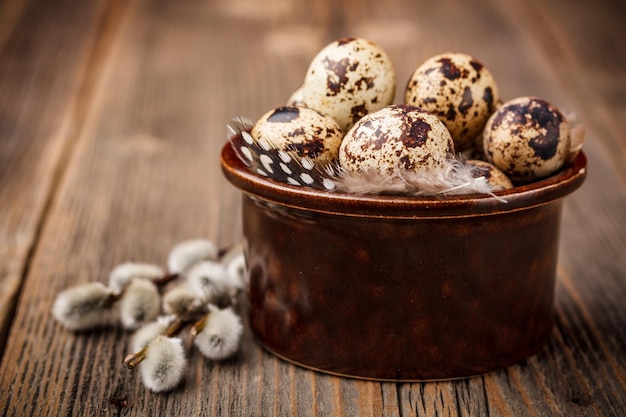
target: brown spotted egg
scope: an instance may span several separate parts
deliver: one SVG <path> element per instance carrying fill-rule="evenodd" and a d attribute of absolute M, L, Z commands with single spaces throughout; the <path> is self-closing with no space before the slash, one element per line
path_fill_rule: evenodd
<path fill-rule="evenodd" d="M 567 159 L 570 148 L 570 131 L 568 122 L 562 114 L 556 107 L 544 100 L 532 97 L 521 97 L 505 103 L 489 118 L 483 134 L 484 148 L 487 159 L 506 174 L 515 182 L 527 182 L 551 175 L 560 169 Z"/>
<path fill-rule="evenodd" d="M 341 167 L 350 172 L 363 172 L 374 171 L 380 173 L 392 173 L 398 170 L 408 170 L 416 172 L 424 172 L 434 169 L 444 167 L 449 153 L 454 155 L 454 144 L 451 136 L 444 124 L 435 116 L 416 107 L 404 105 L 392 105 L 367 115 L 360 119 L 347 133 L 340 147 L 339 158 Z"/>
<path fill-rule="evenodd" d="M 492 75 L 484 65 L 472 56 L 461 53 L 445 53 L 430 58 L 416 69 L 407 83 L 405 94 L 405 104 L 416 106 L 436 114 L 445 124 L 449 130 L 459 151 L 471 146 L 472 140 L 481 133 L 488 118 L 492 114 L 499 99 L 498 88 Z"/>
<path fill-rule="evenodd" d="M 334 118 L 345 132 L 364 115 L 380 109 L 392 103 L 395 95 L 396 81 L 396 76 L 394 68 L 387 54 L 379 47 L 368 40 L 357 38 L 345 38 L 331 43 L 321 50 L 314 58 L 310 64 L 302 86 L 302 101 L 305 106 L 315 109 Z"/>
<path fill-rule="evenodd" d="M 323 160 L 332 161 L 337 160 L 339 148 L 343 137 L 342 129 L 333 119 L 312 109 L 300 107 L 281 107 L 272 110 L 263 115 L 255 124 L 249 134 L 264 148 L 287 152 L 300 158 L 306 158 L 313 162 Z"/>
<path fill-rule="evenodd" d="M 480 160 L 466 160 L 465 165 L 471 169 L 472 177 L 477 178 L 484 177 L 493 191 L 513 188 L 513 185 L 511 181 L 503 172 L 493 165 L 487 162 Z"/>
<path fill-rule="evenodd" d="M 302 86 L 301 86 L 297 89 L 296 89 L 288 99 L 286 105 L 290 107 L 306 107 L 304 103 L 303 98 Z"/>

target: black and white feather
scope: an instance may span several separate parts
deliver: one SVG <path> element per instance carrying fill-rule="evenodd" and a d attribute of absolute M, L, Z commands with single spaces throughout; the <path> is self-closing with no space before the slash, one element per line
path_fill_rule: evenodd
<path fill-rule="evenodd" d="M 250 119 L 236 118 L 227 127 L 227 134 L 233 149 L 242 162 L 246 164 L 252 172 L 282 182 L 296 186 L 307 186 L 318 189 L 334 190 L 336 186 L 335 179 L 339 172 L 338 167 L 330 161 L 317 162 L 307 157 L 300 157 L 297 153 L 278 149 L 268 140 L 257 140 L 249 132 L 254 124 Z"/>

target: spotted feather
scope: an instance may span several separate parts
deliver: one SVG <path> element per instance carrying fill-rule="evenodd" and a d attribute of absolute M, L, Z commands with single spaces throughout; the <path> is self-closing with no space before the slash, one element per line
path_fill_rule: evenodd
<path fill-rule="evenodd" d="M 397 194 L 417 196 L 457 195 L 477 193 L 488 194 L 503 202 L 507 201 L 494 194 L 499 188 L 491 185 L 485 176 L 478 173 L 473 165 L 468 163 L 460 153 L 457 157 L 451 155 L 443 168 L 420 172 L 416 172 L 399 169 L 391 173 L 382 173 L 374 171 L 352 172 L 343 169 L 336 163 L 322 162 L 316 163 L 309 158 L 302 158 L 296 153 L 278 149 L 265 139 L 261 141 L 254 139 L 249 133 L 254 123 L 244 118 L 236 118 L 228 125 L 227 130 L 229 141 L 233 149 L 242 162 L 248 166 L 251 172 L 270 178 L 276 181 L 302 187 L 310 187 L 321 190 L 338 191 L 356 195 L 379 194 Z"/>
<path fill-rule="evenodd" d="M 227 127 L 227 133 L 231 146 L 241 161 L 245 163 L 252 172 L 272 179 L 276 181 L 296 186 L 306 186 L 318 189 L 332 190 L 336 188 L 335 179 L 338 175 L 339 169 L 335 164 L 327 161 L 317 162 L 307 157 L 300 157 L 297 153 L 278 149 L 267 139 L 257 140 L 249 133 L 254 123 L 248 119 L 242 118 L 235 118 Z"/>

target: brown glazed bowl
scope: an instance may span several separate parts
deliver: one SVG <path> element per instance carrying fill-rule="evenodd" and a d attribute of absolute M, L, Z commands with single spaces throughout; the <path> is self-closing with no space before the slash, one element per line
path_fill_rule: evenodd
<path fill-rule="evenodd" d="M 249 277 L 249 318 L 252 331 L 261 345 L 281 358 L 308 368 L 337 375 L 377 380 L 412 381 L 460 378 L 497 370 L 523 360 L 538 351 L 551 335 L 560 221 L 564 197 L 580 187 L 586 177 L 586 156 L 581 152 L 574 161 L 550 178 L 497 193 L 506 203 L 490 195 L 431 197 L 385 196 L 357 196 L 287 185 L 251 173 L 227 143 L 221 153 L 222 170 L 229 181 L 243 191 L 243 228 Z"/>

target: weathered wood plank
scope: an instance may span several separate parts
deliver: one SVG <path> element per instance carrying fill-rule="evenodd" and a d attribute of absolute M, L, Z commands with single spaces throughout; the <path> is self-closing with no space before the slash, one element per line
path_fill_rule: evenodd
<path fill-rule="evenodd" d="M 36 244 L 41 223 L 74 145 L 83 110 L 89 99 L 89 74 L 93 73 L 90 63 L 96 60 L 95 55 L 101 48 L 94 48 L 93 41 L 97 30 L 106 30 L 97 26 L 103 11 L 101 1 L 82 4 L 13 1 L 3 3 L 0 10 L 3 14 L 0 32 L 0 143 L 0 256 L 0 349 L 1 353 L 30 255 Z"/>
<path fill-rule="evenodd" d="M 55 296 L 64 287 L 93 280 L 103 281 L 114 264 L 131 259 L 162 263 L 169 248 L 179 240 L 197 236 L 207 236 L 233 242 L 238 211 L 225 206 L 223 201 L 238 202 L 239 194 L 230 187 L 224 187 L 218 163 L 225 122 L 235 115 L 259 116 L 270 105 L 281 105 L 297 85 L 275 75 L 279 70 L 284 71 L 299 60 L 266 52 L 264 44 L 256 45 L 260 27 L 247 28 L 219 7 L 206 3 L 164 3 L 145 1 L 130 6 L 129 16 L 113 46 L 113 56 L 103 63 L 105 71 L 94 87 L 94 102 L 88 113 L 75 154 L 55 198 L 23 290 L 24 298 L 30 301 L 19 306 L 6 351 L 1 385 L 12 389 L 1 394 L 9 415 L 22 409 L 22 402 L 39 391 L 58 395 L 34 395 L 25 410 L 33 415 L 95 415 L 116 413 L 119 405 L 126 402 L 129 415 L 190 415 L 198 402 L 204 414 L 208 409 L 218 415 L 230 415 L 237 410 L 247 415 L 288 414 L 315 415 L 314 411 L 351 415 L 398 414 L 395 385 L 356 381 L 318 375 L 287 364 L 262 351 L 248 336 L 241 356 L 233 362 L 211 365 L 190 349 L 190 368 L 181 387 L 167 396 L 152 394 L 142 386 L 137 376 L 121 367 L 129 335 L 114 329 L 75 335 L 64 331 L 47 315 Z M 255 65 L 233 66 L 242 57 Z M 40 347 L 46 346 L 45 359 Z"/>
<path fill-rule="evenodd" d="M 559 69 L 599 55 L 589 46 L 580 56 L 567 37 L 581 17 L 576 13 L 553 17 L 566 3 L 535 4 L 529 9 L 485 0 L 468 4 L 456 2 L 309 2 L 301 5 L 285 0 L 259 2 L 243 0 L 169 2 L 142 0 L 111 3 L 99 28 L 91 55 L 76 53 L 85 65 L 64 77 L 76 83 L 66 98 L 48 101 L 82 103 L 62 114 L 75 143 L 46 212 L 40 235 L 30 238 L 27 248 L 36 243 L 0 371 L 0 403 L 6 404 L 3 415 L 360 415 L 467 416 L 620 415 L 626 410 L 624 308 L 624 234 L 625 192 L 616 163 L 623 137 L 614 126 L 622 127 L 608 109 L 625 103 L 600 88 L 590 101 L 604 110 L 586 113 L 591 104 L 582 102 L 595 85 L 575 86 L 576 80 L 599 74 L 603 88 L 618 81 L 620 54 L 608 65 L 574 70 L 563 82 Z M 283 102 L 298 85 L 312 55 L 328 41 L 344 35 L 367 37 L 380 43 L 390 54 L 398 70 L 398 99 L 411 72 L 424 58 L 450 49 L 474 53 L 496 74 L 504 99 L 527 94 L 540 95 L 581 114 L 591 124 L 588 148 L 591 169 L 587 184 L 567 201 L 564 217 L 555 332 L 547 347 L 525 363 L 492 374 L 461 381 L 403 384 L 365 382 L 318 374 L 281 361 L 260 348 L 246 331 L 241 354 L 225 363 L 208 363 L 185 341 L 191 364 L 181 386 L 169 394 L 152 394 L 142 386 L 138 375 L 121 367 L 130 334 L 114 328 L 80 334 L 68 333 L 50 319 L 49 310 L 57 292 L 68 286 L 93 280 L 104 281 L 112 266 L 127 259 L 163 263 L 170 246 L 183 239 L 205 235 L 226 246 L 240 238 L 240 195 L 221 177 L 218 162 L 226 122 L 234 116 L 256 117 Z M 609 21 L 607 33 L 624 35 L 605 5 L 587 18 L 597 27 Z M 32 106 L 31 97 L 0 91 L 0 101 L 13 96 L 20 107 Z M 54 14 L 40 18 L 53 33 L 58 22 Z M 540 27 L 535 21 L 559 25 L 558 32 Z M 4 52 L 17 46 L 9 35 Z M 28 131 L 25 124 L 14 128 L 18 135 Z M 603 117 L 610 119 L 611 129 L 602 127 Z M 12 217 L 0 211 L 0 222 Z M 30 63 L 42 58 L 34 52 Z M 14 15 L 26 16 L 28 7 Z M 5 176 L 10 186 L 17 179 Z M 25 30 L 20 22 L 14 31 Z"/>
<path fill-rule="evenodd" d="M 465 382 L 403 385 L 400 389 L 402 411 L 409 415 L 592 415 L 619 415 L 624 409 L 624 334 L 623 300 L 626 295 L 626 286 L 620 278 L 626 269 L 622 258 L 614 252 L 624 247 L 623 235 L 610 230 L 621 230 L 626 222 L 626 199 L 616 165 L 617 160 L 623 168 L 623 158 L 617 149 L 623 145 L 623 133 L 605 135 L 608 128 L 591 123 L 587 148 L 591 169 L 587 184 L 566 202 L 563 224 L 561 263 L 565 265 L 575 264 L 571 270 L 587 272 L 573 276 L 559 269 L 559 282 L 564 282 L 557 292 L 557 325 L 554 336 L 547 347 L 524 364 L 472 380 L 473 390 L 466 391 Z M 589 73 L 570 62 L 561 63 L 551 55 L 554 48 L 575 49 L 576 38 L 564 36 L 558 40 L 543 26 L 539 34 L 526 33 L 524 28 L 537 26 L 537 10 L 528 11 L 521 2 L 516 4 L 494 2 L 494 7 L 473 4 L 448 16 L 446 25 L 461 42 L 464 37 L 469 44 L 462 50 L 471 50 L 475 39 L 497 33 L 477 55 L 491 57 L 483 59 L 496 75 L 506 99 L 521 95 L 537 95 L 545 97 L 566 109 L 575 110 L 583 122 L 600 120 L 598 115 L 584 116 L 589 106 L 598 106 L 602 109 L 613 108 L 606 89 L 597 91 L 591 98 L 577 90 L 575 95 L 568 89 L 568 81 L 588 79 Z M 623 87 L 614 72 L 617 65 L 602 66 L 601 82 L 615 84 L 616 91 Z M 571 31 L 577 26 L 558 13 L 547 13 L 554 21 L 558 15 L 561 26 L 568 24 Z M 578 72 L 564 81 L 560 72 L 563 65 L 570 65 L 570 71 Z M 563 288 L 576 292 L 580 298 L 572 302 Z M 604 18 L 591 19 L 596 25 L 603 25 Z M 600 13 L 609 14 L 610 7 L 599 7 Z M 466 22 L 471 22 L 474 33 L 470 34 Z M 478 406 L 480 411 L 471 413 L 466 410 Z M 592 305 L 598 310 L 583 313 Z M 621 37 L 623 41 L 624 29 L 620 25 Z M 606 248 L 603 254 L 598 253 L 600 247 Z M 588 241 L 593 235 L 596 245 Z M 602 274 L 602 270 L 611 272 L 607 276 Z M 586 322 L 577 318 L 582 314 Z"/>
<path fill-rule="evenodd" d="M 565 206 L 556 303 L 557 325 L 552 352 L 561 374 L 548 382 L 559 387 L 561 411 L 566 415 L 621 415 L 626 408 L 626 330 L 623 324 L 626 319 L 623 301 L 626 296 L 626 284 L 623 279 L 626 263 L 622 255 L 625 242 L 623 230 L 626 223 L 626 194 L 624 190 L 625 125 L 624 118 L 626 89 L 622 81 L 626 47 L 626 29 L 623 24 L 626 13 L 623 3 L 606 1 L 599 7 L 586 7 L 558 1 L 532 3 L 533 21 L 528 24 L 528 34 L 543 52 L 546 61 L 553 67 L 564 95 L 573 101 L 575 110 L 589 132 L 586 147 L 590 162 L 589 176 L 583 190 L 572 197 Z"/>
<path fill-rule="evenodd" d="M 545 2 L 534 1 L 513 3 L 500 8 L 527 38 L 534 48 L 540 50 L 544 61 L 552 67 L 553 78 L 566 98 L 573 101 L 571 111 L 575 111 L 581 122 L 598 134 L 596 139 L 602 142 L 607 161 L 626 181 L 626 166 L 623 162 L 626 157 L 626 142 L 623 137 L 626 126 L 626 105 L 623 98 L 626 94 L 626 87 L 621 80 L 626 76 L 626 40 L 624 25 L 626 6 L 623 2 L 606 0 L 592 6 L 583 2 L 574 4 L 567 1 L 553 0 Z"/>

